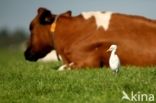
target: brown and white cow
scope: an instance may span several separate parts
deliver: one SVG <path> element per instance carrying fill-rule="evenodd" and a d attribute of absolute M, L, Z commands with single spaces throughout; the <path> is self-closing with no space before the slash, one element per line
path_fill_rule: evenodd
<path fill-rule="evenodd" d="M 117 53 L 120 59 L 122 65 L 148 66 L 156 64 L 156 21 L 139 16 L 135 16 L 109 12 L 84 12 L 77 16 L 71 16 L 71 12 L 68 12 L 58 15 L 53 14 L 48 10 L 44 8 L 39 8 L 37 16 L 33 20 L 30 25 L 31 36 L 29 42 L 28 48 L 25 52 L 25 58 L 28 60 L 34 61 L 44 56 L 52 49 L 56 49 L 57 53 L 61 56 L 65 65 L 71 65 L 76 68 L 87 67 L 100 67 L 108 64 L 109 55 L 106 51 L 112 44 L 116 44 L 118 47 Z"/>

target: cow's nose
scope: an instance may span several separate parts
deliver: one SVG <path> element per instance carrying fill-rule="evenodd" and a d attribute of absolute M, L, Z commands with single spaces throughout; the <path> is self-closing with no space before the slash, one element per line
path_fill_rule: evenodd
<path fill-rule="evenodd" d="M 31 51 L 27 50 L 24 52 L 25 59 L 31 61 L 37 61 L 37 59 L 33 53 Z"/>

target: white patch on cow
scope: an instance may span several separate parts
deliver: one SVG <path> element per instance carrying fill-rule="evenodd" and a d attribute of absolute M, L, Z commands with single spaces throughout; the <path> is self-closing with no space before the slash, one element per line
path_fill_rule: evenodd
<path fill-rule="evenodd" d="M 111 15 L 112 17 L 112 12 L 103 12 L 95 11 L 97 12 L 92 11 L 90 12 L 82 12 L 82 16 L 86 19 L 88 19 L 92 17 L 95 17 L 97 28 L 102 27 L 106 30 L 108 29 L 110 23 Z"/>
<path fill-rule="evenodd" d="M 57 54 L 56 56 L 56 51 L 54 50 L 49 53 L 44 57 L 38 60 L 40 62 L 49 62 L 54 61 L 52 62 L 57 61 L 58 61 Z M 62 60 L 61 56 L 59 54 L 59 58 Z"/>

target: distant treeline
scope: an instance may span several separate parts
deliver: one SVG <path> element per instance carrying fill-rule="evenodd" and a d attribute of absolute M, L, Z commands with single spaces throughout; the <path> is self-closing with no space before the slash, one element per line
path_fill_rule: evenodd
<path fill-rule="evenodd" d="M 22 43 L 26 42 L 26 41 L 28 37 L 28 33 L 23 29 L 16 29 L 12 31 L 8 30 L 10 29 L 4 28 L 2 29 L 0 29 L 0 48 L 15 48 L 15 50 L 18 46 L 18 49 L 21 44 L 22 46 Z"/>

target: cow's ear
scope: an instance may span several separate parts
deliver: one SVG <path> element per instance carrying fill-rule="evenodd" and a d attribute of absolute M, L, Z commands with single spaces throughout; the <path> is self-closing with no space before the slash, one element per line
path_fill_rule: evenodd
<path fill-rule="evenodd" d="M 48 24 L 52 24 L 54 22 L 55 16 L 56 15 L 52 15 L 50 11 L 44 8 L 39 8 L 38 11 L 40 24 L 44 24 L 42 25 Z"/>
<path fill-rule="evenodd" d="M 47 11 L 47 9 L 43 7 L 39 7 L 41 8 L 38 8 L 37 12 L 39 13 L 37 14 L 41 14 L 45 11 Z"/>
<path fill-rule="evenodd" d="M 72 11 L 68 10 L 70 11 L 67 11 L 61 15 L 65 16 L 72 16 Z"/>

